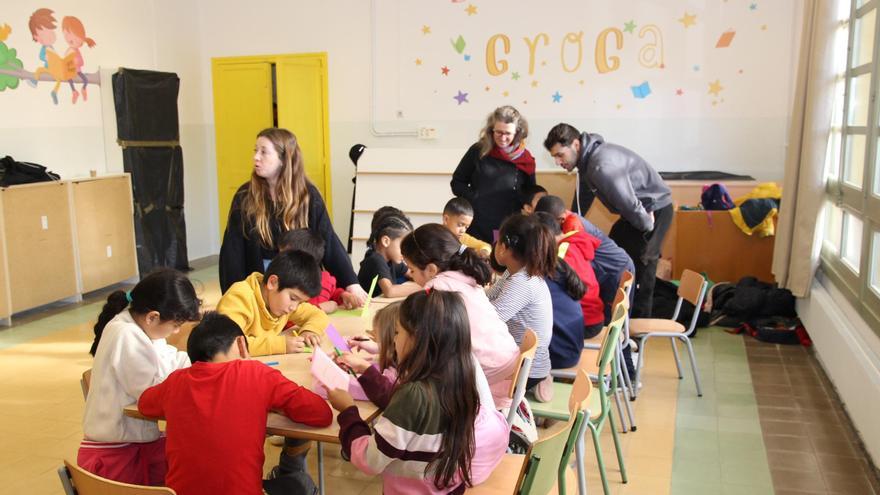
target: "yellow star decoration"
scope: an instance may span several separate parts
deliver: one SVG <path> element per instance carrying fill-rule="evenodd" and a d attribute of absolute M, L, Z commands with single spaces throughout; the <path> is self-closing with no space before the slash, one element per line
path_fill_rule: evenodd
<path fill-rule="evenodd" d="M 467 8 L 465 10 L 469 16 L 476 15 L 477 13 L 477 7 L 472 4 L 469 4 Z"/>
<path fill-rule="evenodd" d="M 537 80 L 533 80 L 531 83 L 531 87 L 535 88 L 538 87 L 538 83 L 539 84 Z"/>
<path fill-rule="evenodd" d="M 683 24 L 684 28 L 688 28 L 691 26 L 696 24 L 696 20 L 697 16 L 694 14 L 688 14 L 686 11 L 682 17 L 677 20 Z"/>
<path fill-rule="evenodd" d="M 546 61 L 542 61 L 541 64 L 541 66 L 546 66 L 547 64 L 547 62 Z"/>
<path fill-rule="evenodd" d="M 431 33 L 431 29 L 430 26 L 426 25 L 423 25 L 421 29 L 422 34 L 426 35 Z"/>
<path fill-rule="evenodd" d="M 415 61 L 415 65 L 419 66 L 422 65 L 422 60 L 420 59 L 416 59 Z"/>
<path fill-rule="evenodd" d="M 764 31 L 766 31 L 768 27 L 765 23 L 764 25 L 761 26 L 761 30 Z"/>
<path fill-rule="evenodd" d="M 585 81 L 584 80 L 580 80 L 578 81 L 579 85 L 584 85 L 585 83 Z"/>
<path fill-rule="evenodd" d="M 486 87 L 484 88 L 486 92 L 490 91 L 491 87 L 490 89 L 490 86 L 485 86 Z"/>
<path fill-rule="evenodd" d="M 509 95 L 509 91 L 505 91 L 501 94 L 505 97 L 508 97 Z"/>
<path fill-rule="evenodd" d="M 617 104 L 616 107 L 617 110 L 619 110 L 623 107 L 622 106 L 621 104 Z"/>
<path fill-rule="evenodd" d="M 709 82 L 709 87 L 708 94 L 711 94 L 717 97 L 724 88 L 723 87 L 720 83 L 720 80 L 717 79 L 713 82 Z"/>

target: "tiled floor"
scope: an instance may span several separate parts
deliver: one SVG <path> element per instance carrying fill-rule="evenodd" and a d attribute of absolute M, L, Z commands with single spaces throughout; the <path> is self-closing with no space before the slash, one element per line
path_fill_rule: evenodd
<path fill-rule="evenodd" d="M 622 485 L 608 427 L 604 429 L 602 441 L 611 493 L 650 495 L 677 494 L 786 494 L 813 493 L 880 494 L 874 473 L 830 385 L 810 352 L 802 348 L 768 345 L 714 328 L 701 330 L 693 341 L 705 395 L 698 399 L 686 354 L 682 353 L 684 379 L 678 380 L 670 345 L 660 339 L 649 344 L 642 390 L 635 404 L 638 431 L 620 436 L 630 482 Z M 80 373 L 92 365 L 87 351 L 92 338 L 91 325 L 100 309 L 101 300 L 18 318 L 16 327 L 0 330 L 0 494 L 58 494 L 62 492 L 55 471 L 64 458 L 74 459 L 81 436 L 82 395 L 79 386 Z M 339 446 L 325 445 L 327 494 L 381 494 L 379 479 L 364 475 L 339 458 Z M 190 274 L 208 308 L 219 298 L 215 265 Z M 592 447 L 588 441 L 586 459 L 589 493 L 602 493 Z M 274 465 L 279 449 L 266 443 L 266 469 Z M 314 448 L 310 458 L 312 473 L 316 472 Z"/>

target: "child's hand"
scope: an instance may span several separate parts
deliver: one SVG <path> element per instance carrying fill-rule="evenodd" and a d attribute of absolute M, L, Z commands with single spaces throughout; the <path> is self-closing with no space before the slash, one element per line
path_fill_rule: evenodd
<path fill-rule="evenodd" d="M 371 366 L 370 362 L 361 357 L 351 353 L 345 353 L 335 359 L 338 365 L 339 364 L 354 371 L 359 374 L 361 374 L 367 370 Z"/>
<path fill-rule="evenodd" d="M 319 347 L 321 343 L 321 337 L 317 334 L 313 332 L 309 331 L 303 331 L 298 335 L 304 340 L 305 344 L 314 348 Z"/>
<path fill-rule="evenodd" d="M 346 309 L 354 309 L 362 306 L 364 302 L 358 299 L 356 295 L 346 291 L 341 294 L 342 306 Z"/>
<path fill-rule="evenodd" d="M 361 336 L 351 337 L 346 340 L 353 352 L 360 349 L 372 354 L 378 354 L 379 351 L 378 344 L 367 336 Z"/>
<path fill-rule="evenodd" d="M 326 301 L 319 304 L 319 308 L 327 314 L 330 314 L 334 312 L 338 309 L 338 304 L 334 301 Z"/>
<path fill-rule="evenodd" d="M 301 337 L 297 337 L 288 336 L 286 339 L 286 353 L 299 353 L 304 351 L 306 345 L 304 339 Z"/>
<path fill-rule="evenodd" d="M 339 389 L 328 390 L 328 400 L 334 409 L 341 412 L 356 404 L 347 390 Z"/>

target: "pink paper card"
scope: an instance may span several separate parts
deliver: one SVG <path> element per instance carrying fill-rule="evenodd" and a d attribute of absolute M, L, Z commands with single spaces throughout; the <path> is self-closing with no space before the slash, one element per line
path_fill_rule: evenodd
<path fill-rule="evenodd" d="M 336 364 L 334 361 L 318 348 L 316 348 L 313 354 L 312 362 L 310 371 L 314 378 L 328 389 L 348 389 L 350 375 Z"/>

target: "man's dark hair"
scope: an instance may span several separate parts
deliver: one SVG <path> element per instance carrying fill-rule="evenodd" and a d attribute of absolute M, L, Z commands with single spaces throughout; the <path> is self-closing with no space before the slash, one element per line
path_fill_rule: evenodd
<path fill-rule="evenodd" d="M 560 123 L 553 127 L 549 132 L 547 137 L 544 142 L 544 146 L 548 151 L 552 149 L 554 145 L 558 144 L 566 147 L 571 145 L 575 140 L 580 138 L 580 132 L 574 127 L 565 123 Z"/>
<path fill-rule="evenodd" d="M 464 198 L 456 197 L 449 200 L 444 207 L 443 214 L 459 216 L 458 215 L 474 216 L 474 211 L 472 206 L 469 201 Z"/>
<path fill-rule="evenodd" d="M 322 236 L 315 232 L 309 229 L 294 229 L 286 232 L 279 238 L 278 243 L 279 251 L 285 251 L 298 250 L 303 251 L 311 255 L 320 262 L 324 256 L 325 242 Z"/>
<path fill-rule="evenodd" d="M 237 337 L 244 336 L 241 328 L 228 316 L 212 311 L 205 314 L 199 324 L 194 327 L 187 340 L 187 354 L 192 362 L 210 362 L 217 354 L 228 351 L 234 343 Z"/>
<path fill-rule="evenodd" d="M 535 206 L 535 212 L 545 212 L 550 214 L 555 219 L 557 218 L 567 210 L 562 199 L 557 196 L 549 195 L 541 198 Z"/>
<path fill-rule="evenodd" d="M 278 290 L 289 289 L 297 289 L 314 298 L 321 292 L 321 269 L 316 259 L 309 253 L 299 250 L 280 252 L 270 263 L 265 273 L 264 284 L 270 276 L 275 275 L 278 279 Z"/>

